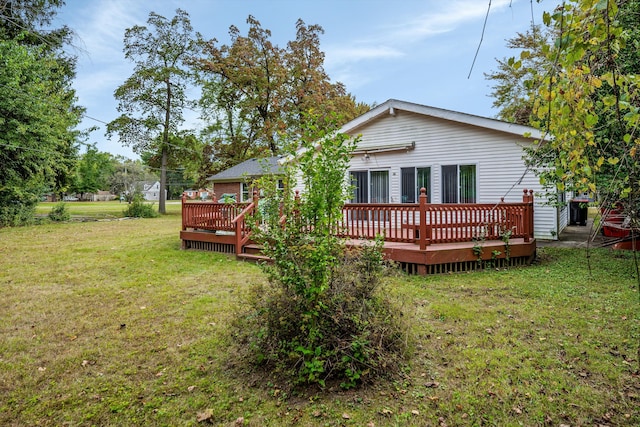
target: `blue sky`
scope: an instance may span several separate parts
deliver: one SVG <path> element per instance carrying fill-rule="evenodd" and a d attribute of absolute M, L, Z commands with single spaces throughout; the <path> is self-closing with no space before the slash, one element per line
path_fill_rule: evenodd
<path fill-rule="evenodd" d="M 484 74 L 496 69 L 496 59 L 514 55 L 505 46 L 507 39 L 530 28 L 532 20 L 537 24 L 541 24 L 543 11 L 552 9 L 558 3 L 554 0 L 487 0 L 312 0 L 67 0 L 67 4 L 60 11 L 55 24 L 66 24 L 76 32 L 73 51 L 78 56 L 77 77 L 74 84 L 80 103 L 88 109 L 82 127 L 99 126 L 87 142 L 97 143 L 99 150 L 136 158 L 130 148 L 122 146 L 116 137 L 107 140 L 103 123 L 111 121 L 119 115 L 113 93 L 132 73 L 133 65 L 125 59 L 122 50 L 125 29 L 135 25 L 145 25 L 150 11 L 171 19 L 179 7 L 189 13 L 193 27 L 207 38 L 213 38 L 227 44 L 229 25 L 236 25 L 245 35 L 247 15 L 253 15 L 265 29 L 271 30 L 273 42 L 282 47 L 295 37 L 295 23 L 299 17 L 308 25 L 319 24 L 326 30 L 321 39 L 321 48 L 325 53 L 325 69 L 333 81 L 341 81 L 359 102 L 381 103 L 391 98 L 488 117 L 496 115 L 490 96 L 491 87 Z M 483 39 L 473 70 L 471 66 L 480 41 L 489 3 L 491 7 Z M 188 116 L 187 128 L 197 128 L 197 117 L 193 114 Z"/>

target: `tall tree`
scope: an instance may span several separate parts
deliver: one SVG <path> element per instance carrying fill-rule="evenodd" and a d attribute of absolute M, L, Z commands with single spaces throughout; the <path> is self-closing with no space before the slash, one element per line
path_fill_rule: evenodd
<path fill-rule="evenodd" d="M 640 72 L 640 32 L 639 28 L 640 4 L 639 0 L 573 0 L 564 2 L 551 13 L 547 13 L 543 16 L 547 30 L 521 35 L 509 41 L 509 47 L 523 49 L 519 57 L 499 61 L 499 70 L 487 76 L 496 82 L 493 94 L 496 99 L 494 105 L 501 108 L 499 116 L 504 119 L 536 126 L 550 135 L 550 140 L 529 151 L 528 162 L 535 168 L 541 180 L 553 193 L 558 190 L 587 191 L 598 194 L 605 204 L 625 200 L 628 213 L 637 220 L 640 204 L 636 147 L 639 142 L 636 127 L 639 107 L 638 76 Z"/>
<path fill-rule="evenodd" d="M 139 153 L 157 148 L 160 154 L 160 188 L 159 213 L 166 213 L 166 172 L 169 159 L 170 135 L 178 134 L 179 128 L 184 121 L 182 111 L 192 105 L 187 93 L 192 74 L 187 62 L 196 52 L 195 35 L 187 12 L 177 8 L 175 17 L 170 20 L 153 12 L 150 13 L 146 26 L 135 26 L 126 30 L 124 40 L 124 56 L 135 63 L 134 73 L 115 91 L 114 96 L 119 101 L 118 110 L 123 114 L 107 125 L 107 135 L 117 133 L 124 144 L 130 146 Z"/>
<path fill-rule="evenodd" d="M 204 57 L 198 61 L 203 82 L 203 93 L 201 105 L 206 113 L 204 118 L 209 124 L 207 137 L 211 140 L 215 168 L 221 169 L 255 156 L 281 154 L 285 134 L 289 138 L 303 135 L 307 113 L 313 110 L 314 116 L 327 116 L 331 113 L 341 113 L 343 122 L 368 109 L 365 104 L 357 104 L 351 95 L 347 94 L 342 84 L 332 83 L 323 68 L 324 54 L 320 49 L 320 35 L 324 32 L 319 25 L 307 26 L 302 20 L 298 20 L 296 39 L 288 43 L 287 48 L 280 48 L 271 42 L 271 32 L 263 28 L 258 20 L 250 15 L 247 20 L 249 28 L 245 37 L 235 25 L 230 27 L 231 44 L 218 46 L 216 39 L 205 42 Z"/>
<path fill-rule="evenodd" d="M 500 120 L 525 125 L 530 125 L 533 111 L 533 99 L 536 89 L 535 84 L 537 76 L 543 74 L 548 71 L 551 65 L 548 61 L 546 53 L 549 47 L 549 34 L 537 26 L 524 33 L 517 33 L 516 36 L 507 40 L 507 48 L 520 51 L 519 56 L 500 59 L 497 59 L 497 70 L 485 74 L 485 78 L 493 82 L 493 88 L 491 95 L 494 99 L 493 106 L 499 109 L 497 116 Z"/>
<path fill-rule="evenodd" d="M 554 136 L 542 149 L 543 156 L 532 159 L 540 161 L 539 165 L 550 166 L 540 175 L 544 181 L 561 189 L 598 193 L 605 202 L 610 204 L 622 200 L 627 208 L 627 212 L 637 224 L 640 205 L 640 171 L 637 148 L 640 144 L 640 136 L 637 129 L 640 121 L 640 55 L 637 48 L 639 43 L 637 26 L 640 4 L 637 0 L 574 0 L 565 2 L 551 14 L 545 14 L 544 20 L 558 36 L 553 47 L 547 48 L 547 62 L 554 65 L 552 71 L 541 77 L 533 107 L 535 125 Z"/>
<path fill-rule="evenodd" d="M 86 152 L 81 155 L 76 167 L 72 184 L 70 190 L 81 195 L 81 200 L 84 193 L 94 193 L 100 190 L 105 190 L 109 188 L 109 178 L 115 171 L 113 160 L 113 156 L 109 153 L 99 151 L 94 144 L 89 146 Z"/>
<path fill-rule="evenodd" d="M 40 195 L 49 190 L 64 191 L 76 159 L 79 132 L 75 130 L 80 121 L 83 110 L 75 105 L 75 93 L 71 86 L 74 75 L 75 60 L 64 53 L 62 48 L 69 34 L 67 29 L 54 30 L 44 29 L 51 21 L 56 9 L 63 2 L 53 1 L 0 1 L 0 225 L 14 225 L 27 222 L 32 218 L 35 205 Z"/>

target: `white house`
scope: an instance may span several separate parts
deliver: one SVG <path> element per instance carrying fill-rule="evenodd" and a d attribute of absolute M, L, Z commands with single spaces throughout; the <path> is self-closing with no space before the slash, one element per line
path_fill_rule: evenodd
<path fill-rule="evenodd" d="M 360 135 L 360 141 L 351 160 L 348 174 L 355 188 L 352 203 L 417 203 L 420 187 L 426 187 L 429 203 L 498 203 L 503 197 L 506 202 L 522 202 L 523 189 L 533 189 L 536 195 L 534 212 L 535 238 L 556 239 L 568 222 L 568 210 L 547 205 L 544 190 L 532 170 L 528 170 L 523 159 L 524 149 L 543 137 L 541 133 L 533 128 L 478 116 L 391 99 L 344 125 L 340 131 L 353 136 Z"/>
<path fill-rule="evenodd" d="M 160 181 L 150 181 L 148 182 L 142 182 L 141 188 L 141 192 L 145 200 L 150 201 L 159 201 L 160 195 Z"/>

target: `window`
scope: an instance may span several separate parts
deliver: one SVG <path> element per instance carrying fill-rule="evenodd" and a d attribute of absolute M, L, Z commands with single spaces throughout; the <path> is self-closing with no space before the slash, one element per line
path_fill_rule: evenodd
<path fill-rule="evenodd" d="M 251 197 L 251 188 L 249 184 L 242 182 L 240 183 L 241 189 L 241 196 L 240 201 L 243 202 L 250 201 Z"/>
<path fill-rule="evenodd" d="M 442 167 L 442 203 L 476 203 L 476 165 L 446 165 Z"/>
<path fill-rule="evenodd" d="M 370 171 L 370 185 L 371 189 L 370 196 L 370 203 L 389 203 L 389 171 Z"/>
<path fill-rule="evenodd" d="M 349 171 L 350 178 L 353 189 L 352 203 L 389 203 L 389 171 L 385 170 L 372 171 Z"/>
<path fill-rule="evenodd" d="M 401 168 L 401 203 L 418 203 L 419 201 L 420 189 L 424 187 L 427 193 L 427 202 L 430 203 L 431 199 L 431 167 L 416 168 L 412 167 L 410 168 Z"/>
<path fill-rule="evenodd" d="M 350 174 L 351 185 L 353 186 L 353 192 L 352 203 L 368 203 L 368 171 L 351 171 Z"/>

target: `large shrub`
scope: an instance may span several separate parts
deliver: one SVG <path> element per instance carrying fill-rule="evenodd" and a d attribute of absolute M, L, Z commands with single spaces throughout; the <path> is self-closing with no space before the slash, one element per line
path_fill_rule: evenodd
<path fill-rule="evenodd" d="M 34 222 L 37 197 L 32 192 L 14 187 L 7 187 L 5 188 L 0 188 L 0 227 L 11 227 L 29 225 Z"/>
<path fill-rule="evenodd" d="M 278 190 L 275 181 L 266 179 L 259 184 L 266 197 L 278 203 L 266 203 L 256 219 L 255 238 L 264 246 L 264 253 L 274 261 L 264 266 L 270 280 L 253 294 L 250 313 L 241 319 L 238 334 L 239 348 L 249 356 L 249 360 L 295 384 L 318 384 L 323 387 L 328 380 L 335 380 L 344 388 L 350 388 L 383 374 L 391 374 L 397 371 L 405 351 L 405 329 L 401 323 L 398 311 L 389 300 L 382 280 L 384 269 L 381 240 L 356 248 L 348 248 L 336 234 L 343 205 L 350 195 L 350 187 L 346 181 L 346 172 L 355 141 L 332 130 L 311 134 L 296 153 L 296 160 L 286 166 L 284 191 Z M 303 185 L 302 195 L 298 198 L 291 191 L 295 176 Z"/>
<path fill-rule="evenodd" d="M 147 218 L 153 218 L 158 216 L 158 212 L 154 208 L 154 204 L 147 204 L 142 194 L 136 193 L 133 197 L 131 202 L 123 212 L 126 217 Z"/>

